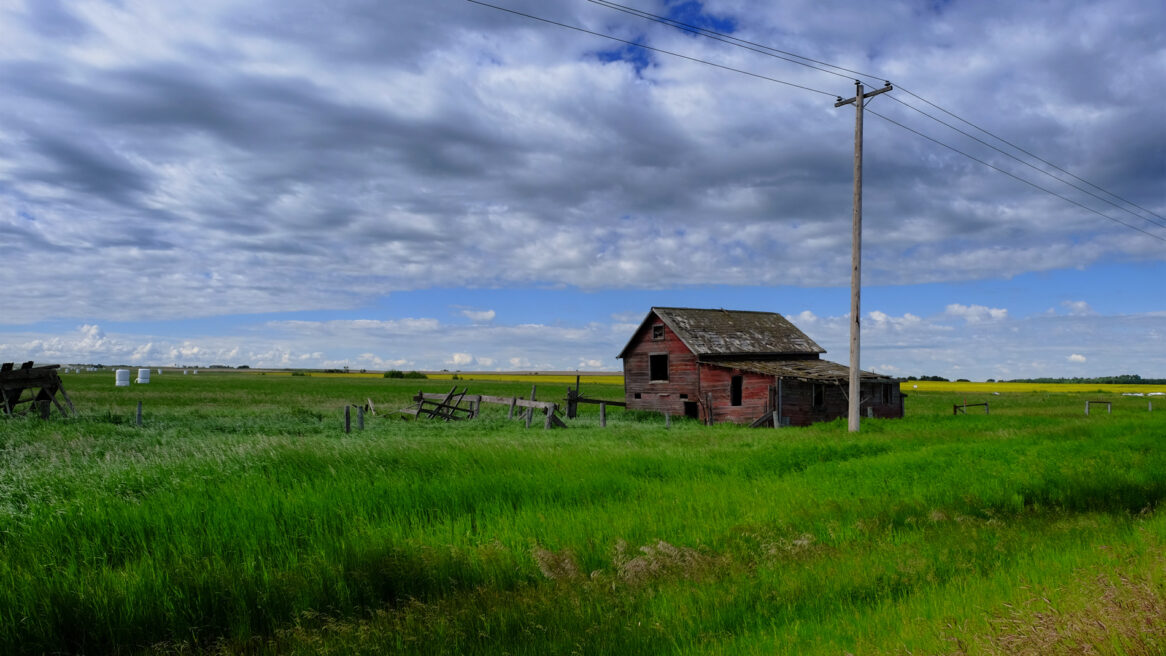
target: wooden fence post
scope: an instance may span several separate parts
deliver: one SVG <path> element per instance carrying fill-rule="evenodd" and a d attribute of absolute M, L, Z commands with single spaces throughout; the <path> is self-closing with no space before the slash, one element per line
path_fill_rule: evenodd
<path fill-rule="evenodd" d="M 570 388 L 567 389 L 567 405 L 566 414 L 568 419 L 576 419 L 578 402 L 577 401 L 577 391 Z"/>
<path fill-rule="evenodd" d="M 507 418 L 509 420 L 513 419 L 515 407 L 516 407 L 517 397 L 512 397 L 509 406 L 509 410 Z"/>
<path fill-rule="evenodd" d="M 357 406 L 358 429 L 363 431 L 365 427 L 364 420 L 364 410 L 363 406 Z"/>
<path fill-rule="evenodd" d="M 350 405 L 346 405 L 344 411 L 344 429 L 346 434 L 351 432 L 351 415 L 350 411 L 351 407 Z"/>
<path fill-rule="evenodd" d="M 665 412 L 665 428 L 670 428 L 671 426 L 671 416 L 670 412 Z"/>
<path fill-rule="evenodd" d="M 600 427 L 606 427 L 606 403 L 601 402 L 599 405 L 600 415 Z"/>
<path fill-rule="evenodd" d="M 552 428 L 552 424 L 553 406 L 549 406 L 545 408 L 545 415 L 544 430 L 548 430 Z"/>
<path fill-rule="evenodd" d="M 525 419 L 525 427 L 530 428 L 532 422 L 533 412 L 533 408 L 528 406 Z"/>

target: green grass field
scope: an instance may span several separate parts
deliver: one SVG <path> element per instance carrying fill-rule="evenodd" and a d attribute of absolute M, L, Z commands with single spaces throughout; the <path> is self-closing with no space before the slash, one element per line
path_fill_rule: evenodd
<path fill-rule="evenodd" d="M 838 422 L 801 429 L 710 428 L 679 419 L 667 431 L 658 416 L 612 411 L 603 429 L 592 405 L 566 430 L 525 429 L 497 408 L 470 422 L 407 421 L 387 414 L 418 391 L 448 391 L 451 381 L 218 373 L 156 375 L 150 385 L 116 389 L 110 372 L 63 377 L 80 417 L 0 420 L 0 653 L 416 654 L 1166 654 L 1166 401 L 1090 391 L 991 394 L 991 414 L 951 415 L 967 392 L 911 391 L 903 420 L 866 421 L 856 436 Z M 370 399 L 381 413 L 361 431 L 342 432 L 342 406 Z M 525 396 L 529 382 L 453 381 L 477 393 Z M 562 400 L 567 384 L 539 384 L 541 400 Z M 1083 414 L 1084 400 L 1111 400 L 1114 413 Z M 621 387 L 596 384 L 583 393 L 618 400 Z M 143 402 L 143 426 L 134 425 L 137 401 Z"/>

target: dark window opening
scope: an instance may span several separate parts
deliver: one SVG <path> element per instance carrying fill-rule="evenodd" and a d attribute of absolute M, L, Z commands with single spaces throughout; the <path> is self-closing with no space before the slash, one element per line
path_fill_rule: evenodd
<path fill-rule="evenodd" d="M 664 339 L 664 327 L 662 324 L 652 325 L 652 340 L 660 340 Z"/>
<path fill-rule="evenodd" d="M 681 399 L 688 399 L 688 394 L 684 393 L 683 393 L 679 395 L 680 400 Z"/>
<path fill-rule="evenodd" d="M 885 404 L 890 404 L 892 397 L 892 388 L 891 384 L 884 384 L 882 387 L 882 402 Z"/>
<path fill-rule="evenodd" d="M 742 400 L 743 376 L 731 376 L 730 393 L 730 406 L 742 406 Z"/>
<path fill-rule="evenodd" d="M 813 407 L 819 409 L 824 407 L 825 385 L 823 384 L 814 384 L 812 402 Z"/>
<path fill-rule="evenodd" d="M 697 403 L 692 401 L 688 401 L 684 403 L 684 413 L 687 418 L 699 419 L 699 408 Z"/>
<path fill-rule="evenodd" d="M 669 381 L 668 362 L 668 354 L 653 354 L 649 356 L 650 381 Z"/>
<path fill-rule="evenodd" d="M 634 394 L 634 399 L 641 399 L 641 393 L 637 392 L 635 393 Z"/>

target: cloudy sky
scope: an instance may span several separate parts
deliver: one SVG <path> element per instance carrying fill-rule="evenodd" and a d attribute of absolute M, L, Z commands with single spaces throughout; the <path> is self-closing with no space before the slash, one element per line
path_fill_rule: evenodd
<path fill-rule="evenodd" d="M 585 0 L 495 0 L 502 7 L 621 39 L 617 41 L 461 0 L 206 0 L 194 3 L 135 0 L 0 0 L 0 287 L 0 361 L 433 369 L 618 369 L 616 355 L 651 305 L 766 310 L 787 315 L 840 362 L 846 362 L 854 108 L 834 108 L 835 96 L 852 97 L 857 71 L 869 88 L 889 79 L 896 89 L 870 101 L 865 124 L 863 367 L 889 374 L 982 378 L 1166 373 L 1166 106 L 1158 92 L 1166 75 L 1166 4 L 1145 1 L 906 0 L 882 2 L 802 0 L 623 0 L 626 5 L 757 44 L 744 49 Z M 761 45 L 813 59 L 817 70 L 773 57 Z"/>

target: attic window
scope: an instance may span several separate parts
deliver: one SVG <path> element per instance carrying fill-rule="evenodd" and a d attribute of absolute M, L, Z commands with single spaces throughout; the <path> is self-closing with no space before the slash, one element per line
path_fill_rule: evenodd
<path fill-rule="evenodd" d="M 663 340 L 665 335 L 664 334 L 664 324 L 657 324 L 652 326 L 652 340 Z"/>
<path fill-rule="evenodd" d="M 669 379 L 668 364 L 668 354 L 651 354 L 649 357 L 650 381 L 655 382 L 667 382 Z"/>

